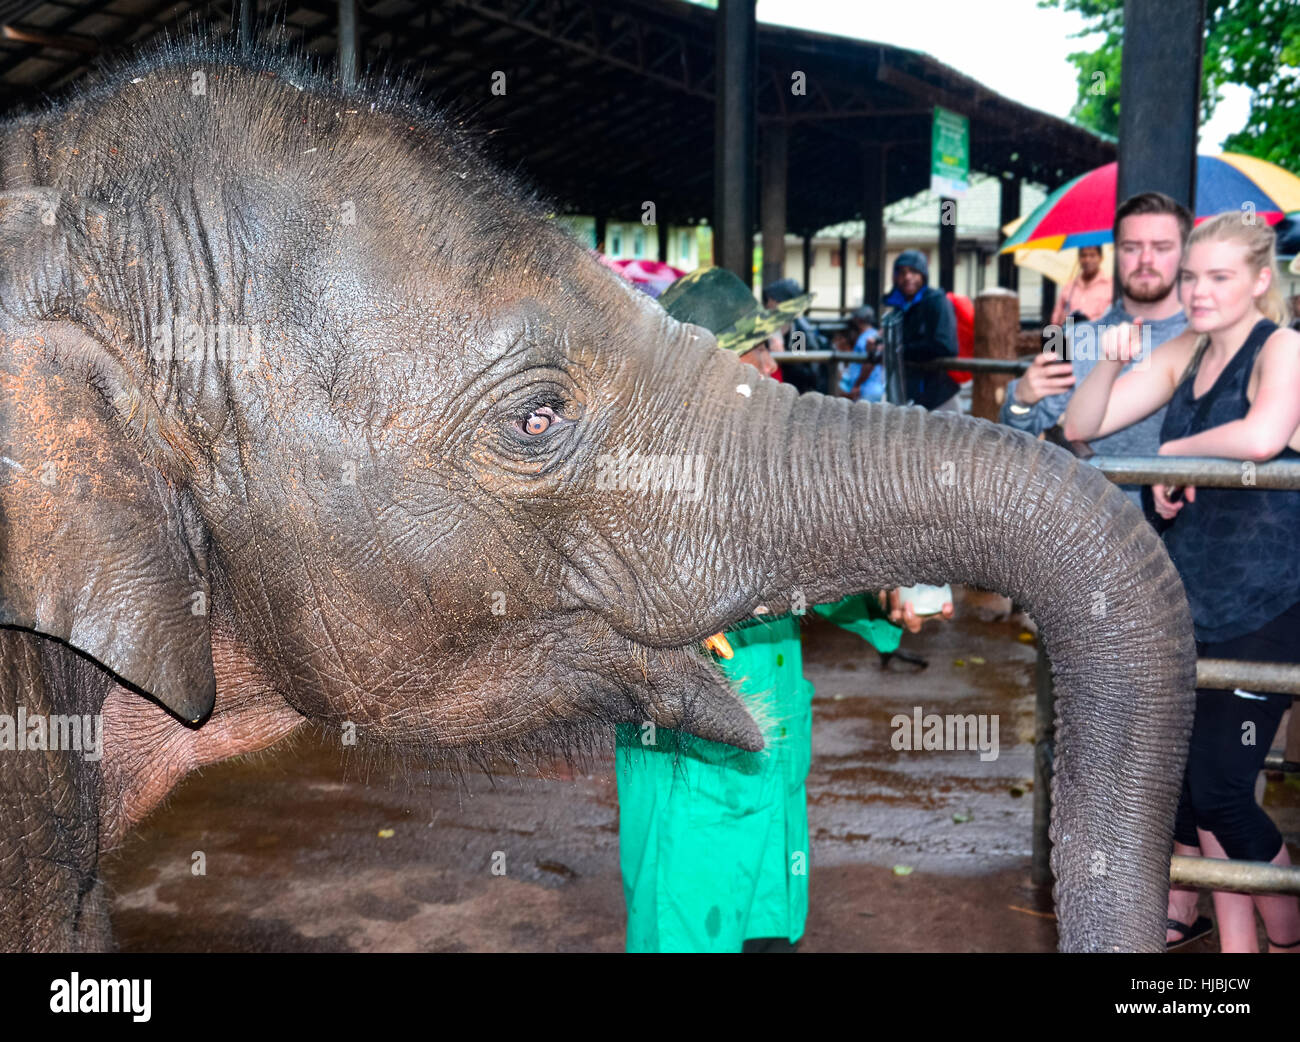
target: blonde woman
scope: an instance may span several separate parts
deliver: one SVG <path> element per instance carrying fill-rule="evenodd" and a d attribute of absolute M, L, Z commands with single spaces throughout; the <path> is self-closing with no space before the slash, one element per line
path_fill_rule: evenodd
<path fill-rule="evenodd" d="M 1205 221 L 1190 234 L 1178 278 L 1189 330 L 1150 353 L 1149 364 L 1118 376 L 1126 361 L 1142 357 L 1140 324 L 1113 327 L 1101 337 L 1101 359 L 1071 399 L 1064 421 L 1066 437 L 1083 440 L 1104 436 L 1168 405 L 1161 432 L 1160 455 L 1224 457 L 1245 462 L 1300 458 L 1300 333 L 1283 327 L 1282 301 L 1273 284 L 1273 231 L 1251 215 L 1230 212 Z M 1153 487 L 1156 511 L 1172 523 L 1163 536 L 1188 593 L 1201 657 L 1300 663 L 1300 491 Z M 1254 800 L 1255 783 L 1289 697 L 1200 688 L 1175 836 L 1175 852 L 1290 865 L 1289 855 L 1277 828 Z M 1295 897 L 1214 893 L 1222 951 L 1257 952 L 1255 908 L 1263 920 L 1270 951 L 1300 952 L 1300 908 Z M 1172 947 L 1209 931 L 1208 921 L 1195 921 L 1196 891 L 1175 888 L 1170 895 L 1168 941 Z"/>

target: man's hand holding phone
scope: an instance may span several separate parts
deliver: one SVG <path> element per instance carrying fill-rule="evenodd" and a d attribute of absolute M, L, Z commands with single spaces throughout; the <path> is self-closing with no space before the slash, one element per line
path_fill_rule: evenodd
<path fill-rule="evenodd" d="M 1019 404 L 1029 406 L 1046 397 L 1071 390 L 1075 383 L 1072 364 L 1052 352 L 1044 352 L 1035 358 L 1016 384 L 1013 397 Z"/>

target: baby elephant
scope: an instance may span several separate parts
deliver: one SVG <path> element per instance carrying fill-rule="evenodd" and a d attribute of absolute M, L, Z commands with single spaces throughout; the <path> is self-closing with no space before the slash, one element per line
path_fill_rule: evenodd
<path fill-rule="evenodd" d="M 752 614 L 918 582 L 962 582 L 1009 594 L 1035 615 L 1053 657 L 1059 694 L 1054 833 L 1061 945 L 1066 950 L 1163 950 L 1168 853 L 1191 713 L 1195 653 L 1184 594 L 1162 546 L 1121 492 L 1060 450 L 982 421 L 796 392 L 739 363 L 699 327 L 678 323 L 605 270 L 451 124 L 395 94 L 338 88 L 298 68 L 192 41 L 153 53 L 54 107 L 0 124 L 0 911 L 0 948 L 84 951 L 112 946 L 97 860 L 191 769 L 272 743 L 309 718 L 355 729 L 358 740 L 484 763 L 608 739 L 616 721 L 649 721 L 753 750 L 764 735 L 698 644 Z M 648 459 L 691 481 L 609 480 L 610 462 Z"/>

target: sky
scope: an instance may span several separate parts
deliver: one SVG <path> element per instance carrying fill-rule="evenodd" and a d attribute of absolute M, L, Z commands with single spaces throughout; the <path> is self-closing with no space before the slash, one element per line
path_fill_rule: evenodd
<path fill-rule="evenodd" d="M 1039 8 L 1033 0 L 787 0 L 758 0 L 757 15 L 760 21 L 866 39 L 925 52 L 1013 100 L 1065 119 L 1077 97 L 1076 68 L 1066 58 L 1070 52 L 1097 47 L 1101 36 L 1074 38 L 1085 22 L 1078 14 Z M 1219 152 L 1222 139 L 1243 127 L 1249 115 L 1249 89 L 1229 87 L 1213 119 L 1201 129 L 1201 151 Z"/>

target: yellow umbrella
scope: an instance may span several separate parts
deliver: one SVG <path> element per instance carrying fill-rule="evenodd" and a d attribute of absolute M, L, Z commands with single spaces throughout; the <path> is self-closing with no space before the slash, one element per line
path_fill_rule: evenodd
<path fill-rule="evenodd" d="M 1078 258 L 1078 248 L 1068 248 L 1062 250 L 1036 249 L 1015 250 L 1013 256 L 1015 264 L 1038 272 L 1062 287 L 1079 273 Z M 1107 243 L 1102 246 L 1102 272 L 1113 271 L 1113 244 Z M 1001 228 L 1004 236 L 1011 237 L 1027 217 L 1019 217 Z"/>

